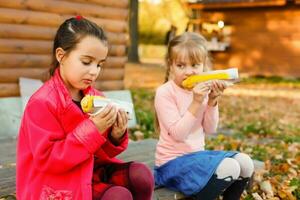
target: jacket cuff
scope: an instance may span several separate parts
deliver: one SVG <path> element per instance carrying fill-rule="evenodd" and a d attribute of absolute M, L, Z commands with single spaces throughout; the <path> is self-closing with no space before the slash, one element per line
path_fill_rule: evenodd
<path fill-rule="evenodd" d="M 108 133 L 107 138 L 108 138 L 106 142 L 102 146 L 101 148 L 111 157 L 114 157 L 122 152 L 127 148 L 128 144 L 128 130 L 126 130 L 126 131 L 121 139 L 118 143 L 118 145 L 116 145 L 109 139 L 110 137 L 110 132 Z"/>
<path fill-rule="evenodd" d="M 86 148 L 91 154 L 94 154 L 98 148 L 102 145 L 107 141 L 106 138 L 101 135 L 95 125 L 91 120 L 87 119 L 86 119 L 78 125 L 74 131 L 74 135 Z"/>

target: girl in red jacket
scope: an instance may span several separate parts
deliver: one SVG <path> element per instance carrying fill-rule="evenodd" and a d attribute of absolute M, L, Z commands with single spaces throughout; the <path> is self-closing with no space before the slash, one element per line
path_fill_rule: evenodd
<path fill-rule="evenodd" d="M 102 112 L 93 117 L 83 113 L 80 106 L 81 99 L 86 95 L 102 95 L 92 87 L 98 76 L 107 58 L 108 52 L 108 42 L 103 30 L 94 23 L 81 17 L 67 19 L 59 28 L 55 37 L 53 49 L 53 68 L 51 72 L 52 77 L 30 98 L 23 116 L 18 139 L 17 156 L 17 198 L 21 200 L 46 200 L 50 199 L 61 200 L 120 200 L 151 200 L 154 184 L 152 173 L 144 164 L 133 162 L 125 163 L 115 158 L 119 154 L 127 148 L 128 141 L 127 126 L 127 114 L 122 110 L 117 110 L 112 104 L 105 107 Z"/>

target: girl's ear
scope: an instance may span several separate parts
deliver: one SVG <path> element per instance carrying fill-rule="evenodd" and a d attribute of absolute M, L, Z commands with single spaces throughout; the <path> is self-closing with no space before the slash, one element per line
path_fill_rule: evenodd
<path fill-rule="evenodd" d="M 60 63 L 61 66 L 62 62 L 62 61 L 65 55 L 65 51 L 60 47 L 56 49 L 55 53 L 57 61 Z"/>

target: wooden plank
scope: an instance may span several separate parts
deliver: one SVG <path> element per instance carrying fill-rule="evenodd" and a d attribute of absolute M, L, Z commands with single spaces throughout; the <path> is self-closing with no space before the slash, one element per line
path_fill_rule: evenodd
<path fill-rule="evenodd" d="M 0 68 L 49 68 L 49 67 L 51 63 L 51 55 L 38 55 L 30 54 L 26 55 L 22 54 L 0 54 Z"/>
<path fill-rule="evenodd" d="M 0 83 L 0 97 L 5 97 L 20 96 L 19 85 L 15 83 Z"/>
<path fill-rule="evenodd" d="M 117 157 L 127 162 L 131 161 L 134 161 L 141 162 L 148 165 L 152 170 L 154 166 L 155 152 L 157 141 L 156 139 L 145 139 L 147 140 L 142 140 L 137 142 L 133 141 L 130 142 L 126 151 L 125 151 Z M 188 199 L 183 194 L 169 190 L 163 187 L 155 189 L 155 190 L 153 199 L 158 200 L 171 200 Z"/>
<path fill-rule="evenodd" d="M 19 68 L 11 68 L 9 69 L 0 69 L 0 83 L 18 83 L 20 77 L 24 77 L 28 78 L 37 79 L 44 81 L 48 79 L 49 77 L 49 69 L 47 68 L 40 68 L 42 69 L 36 68 L 25 68 L 27 69 Z"/>
<path fill-rule="evenodd" d="M 9 68 L 7 69 L 3 68 L 5 69 L 0 69 L 0 83 L 18 83 L 20 77 L 24 77 L 28 78 L 37 79 L 44 81 L 48 80 L 50 76 L 49 73 L 49 69 L 47 68 Z M 124 70 L 123 68 L 119 68 L 113 69 L 115 68 L 108 69 L 110 68 L 106 68 L 101 71 L 99 76 L 98 79 L 99 81 L 118 80 L 123 80 L 124 76 Z"/>
<path fill-rule="evenodd" d="M 49 40 L 53 41 L 57 30 L 57 28 L 51 27 L 40 26 L 24 24 L 6 24 L 0 23 L 0 38 L 4 38 L 23 39 L 44 40 Z M 106 32 L 107 37 L 110 45 L 127 45 L 127 34 L 125 33 L 116 33 Z M 0 9 L 0 14 L 1 12 L 1 7 Z"/>
<path fill-rule="evenodd" d="M 11 53 L 32 54 L 51 54 L 53 46 L 53 42 L 51 41 L 32 40 L 12 39 L 1 39 L 0 37 L 0 53 Z M 125 56 L 126 51 L 126 47 L 123 45 L 111 45 L 109 48 L 109 56 Z"/>
<path fill-rule="evenodd" d="M 188 7 L 191 9 L 209 10 L 220 9 L 227 9 L 240 8 L 255 7 L 259 7 L 278 6 L 282 6 L 286 5 L 286 0 L 271 0 L 273 1 L 267 0 L 259 0 L 261 1 L 242 2 L 226 2 L 208 3 L 188 3 L 187 6 Z"/>
<path fill-rule="evenodd" d="M 103 0 L 66 0 L 64 1 L 79 2 L 84 3 L 97 4 L 103 6 L 110 7 L 127 8 L 128 8 L 129 2 L 128 0 L 115 0 L 111 1 Z"/>
<path fill-rule="evenodd" d="M 0 97 L 5 97 L 20 96 L 19 84 L 17 83 L 0 83 Z M 97 81 L 95 85 L 95 88 L 105 91 L 106 90 L 120 90 L 124 89 L 124 85 L 122 80 L 118 80 L 114 81 Z"/>
<path fill-rule="evenodd" d="M 0 23 L 0 38 L 8 38 L 25 39 L 29 39 L 48 40 L 53 40 L 56 32 L 57 28 L 49 27 L 38 26 L 28 25 L 10 24 L 6 24 Z M 0 14 L 1 12 L 1 7 L 0 9 Z"/>
<path fill-rule="evenodd" d="M 0 7 L 19 9 L 26 9 L 38 11 L 42 11 L 55 13 L 64 14 L 76 15 L 78 14 L 103 18 L 108 19 L 127 19 L 128 15 L 128 9 L 118 8 L 112 8 L 95 5 L 84 4 L 71 2 L 67 2 L 59 0 L 26 0 L 28 1 L 20 0 L 12 0 L 8 1 L 0 1 Z"/>
<path fill-rule="evenodd" d="M 114 80 L 123 80 L 125 75 L 125 71 L 124 68 L 105 68 L 101 70 L 100 74 L 97 79 L 97 80 L 101 81 Z"/>
<path fill-rule="evenodd" d="M 74 17 L 74 15 L 51 13 L 47 12 L 47 9 L 45 12 L 26 10 L 22 10 L 7 8 L 0 8 L 0 22 L 7 23 L 28 24 L 32 25 L 49 26 L 58 28 L 59 25 L 65 20 L 69 18 Z M 87 15 L 83 17 L 85 17 L 90 20 L 94 22 L 100 26 L 105 30 L 109 32 L 121 33 L 127 31 L 128 27 L 126 19 L 120 19 L 122 20 L 114 19 L 105 19 L 97 17 L 94 17 Z M 1 5 L 1 0 L 0 3 Z"/>
<path fill-rule="evenodd" d="M 0 69 L 3 68 L 49 68 L 51 64 L 52 55 L 48 54 L 47 55 L 27 54 L 28 55 L 22 54 L 8 54 L 0 53 Z M 123 68 L 125 64 L 127 61 L 127 57 L 108 57 L 107 60 L 104 65 L 104 68 Z"/>
<path fill-rule="evenodd" d="M 97 81 L 95 85 L 95 88 L 101 90 L 101 91 L 112 90 L 120 90 L 124 89 L 124 85 L 123 80 L 117 80 L 115 81 Z"/>

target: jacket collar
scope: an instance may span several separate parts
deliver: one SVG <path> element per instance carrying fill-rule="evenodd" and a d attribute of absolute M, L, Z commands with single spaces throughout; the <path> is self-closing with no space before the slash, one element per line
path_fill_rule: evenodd
<path fill-rule="evenodd" d="M 72 98 L 70 93 L 67 88 L 60 74 L 60 67 L 58 67 L 55 71 L 53 76 L 52 79 L 54 83 L 55 88 L 56 88 L 58 93 L 61 100 L 67 104 L 68 104 L 72 102 Z M 82 91 L 84 95 L 89 94 L 93 95 L 94 92 L 93 91 L 91 86 L 90 86 L 83 90 Z"/>

